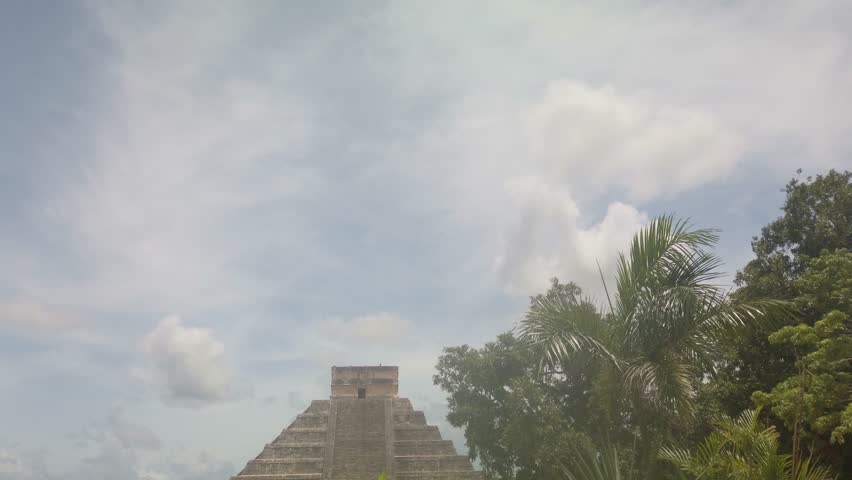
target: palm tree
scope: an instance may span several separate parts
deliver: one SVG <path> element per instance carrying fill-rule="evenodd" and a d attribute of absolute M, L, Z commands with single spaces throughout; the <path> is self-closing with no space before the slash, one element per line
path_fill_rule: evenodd
<path fill-rule="evenodd" d="M 711 480 L 827 480 L 832 478 L 828 469 L 811 463 L 811 459 L 806 459 L 794 465 L 792 455 L 778 454 L 779 435 L 773 426 L 763 426 L 759 420 L 759 411 L 747 410 L 736 418 L 724 416 L 717 420 L 715 430 L 692 452 L 673 447 L 665 447 L 661 449 L 660 457 L 674 464 L 682 471 L 698 479 Z"/>
<path fill-rule="evenodd" d="M 662 215 L 634 235 L 628 252 L 618 255 L 615 293 L 607 296 L 609 310 L 602 315 L 589 308 L 589 301 L 566 296 L 539 296 L 534 298 L 530 310 L 519 326 L 520 337 L 540 352 L 545 372 L 561 371 L 579 356 L 597 358 L 603 365 L 608 377 L 620 379 L 617 390 L 630 404 L 630 423 L 639 431 L 633 467 L 643 478 L 651 478 L 659 447 L 674 421 L 693 412 L 694 387 L 702 372 L 711 371 L 725 336 L 775 312 L 788 314 L 789 310 L 783 302 L 771 301 L 734 303 L 723 288 L 714 283 L 721 275 L 719 258 L 708 250 L 719 240 L 717 230 L 693 229 L 687 222 Z"/>

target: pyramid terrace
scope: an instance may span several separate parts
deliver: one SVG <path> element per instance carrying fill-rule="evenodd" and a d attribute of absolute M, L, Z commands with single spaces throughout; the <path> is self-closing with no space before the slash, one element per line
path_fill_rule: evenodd
<path fill-rule="evenodd" d="M 481 479 L 481 472 L 474 471 L 468 456 L 458 455 L 451 441 L 443 439 L 437 427 L 427 424 L 423 411 L 415 411 L 409 399 L 398 397 L 399 375 L 397 366 L 348 366 L 331 368 L 331 397 L 326 400 L 315 400 L 247 465 L 233 480 L 376 480 L 382 472 L 390 480 L 458 480 Z"/>

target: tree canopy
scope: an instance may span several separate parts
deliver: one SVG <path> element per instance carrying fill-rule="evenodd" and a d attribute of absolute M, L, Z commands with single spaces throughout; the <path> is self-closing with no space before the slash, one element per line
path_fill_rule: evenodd
<path fill-rule="evenodd" d="M 713 252 L 719 233 L 667 215 L 658 217 L 637 232 L 626 251 L 618 254 L 616 275 L 611 284 L 604 283 L 607 300 L 602 310 L 583 296 L 579 285 L 553 280 L 548 291 L 531 297 L 529 307 L 516 329 L 477 349 L 466 345 L 444 349 L 433 381 L 448 393 L 450 424 L 464 429 L 471 455 L 480 461 L 488 477 L 510 479 L 628 479 L 670 478 L 827 479 L 852 475 L 852 405 L 852 331 L 852 172 L 832 172 L 787 183 L 782 216 L 766 225 L 752 242 L 755 257 L 736 275 L 734 292 L 719 285 L 721 261 Z"/>

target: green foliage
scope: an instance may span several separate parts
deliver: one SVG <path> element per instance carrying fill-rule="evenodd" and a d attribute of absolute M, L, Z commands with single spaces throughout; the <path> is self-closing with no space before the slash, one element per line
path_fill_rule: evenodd
<path fill-rule="evenodd" d="M 752 245 L 756 258 L 749 262 L 743 270 L 737 274 L 737 282 L 756 296 L 791 299 L 798 296 L 791 282 L 799 276 L 809 259 L 819 256 L 822 250 L 852 249 L 852 172 L 838 172 L 832 169 L 827 175 L 819 175 L 815 178 L 808 177 L 806 183 L 793 178 L 786 186 L 786 199 L 783 208 L 784 215 L 762 228 L 761 236 L 753 238 Z"/>
<path fill-rule="evenodd" d="M 850 432 L 849 407 L 852 394 L 852 336 L 849 329 L 849 316 L 852 312 L 852 254 L 843 248 L 832 252 L 823 249 L 820 256 L 809 260 L 801 276 L 792 282 L 799 294 L 795 301 L 806 319 L 819 312 L 825 312 L 822 319 L 812 324 L 805 323 L 786 326 L 768 336 L 769 343 L 786 349 L 793 358 L 795 370 L 768 389 L 755 391 L 752 398 L 756 404 L 768 407 L 771 413 L 791 432 L 794 454 L 799 454 L 801 442 L 813 453 L 833 463 L 839 472 L 843 472 L 851 466 L 843 464 L 843 459 L 852 453 L 850 448 L 842 445 Z"/>
<path fill-rule="evenodd" d="M 799 423 L 805 426 L 805 436 L 822 435 L 828 437 L 831 443 L 842 443 L 850 425 L 844 422 L 843 414 L 849 407 L 849 401 L 852 396 L 852 367 L 849 362 L 852 357 L 852 337 L 849 333 L 848 316 L 835 309 L 812 327 L 805 324 L 784 327 L 770 336 L 770 343 L 789 345 L 799 357 L 800 374 L 789 377 L 778 384 L 768 393 L 759 391 L 752 395 L 756 404 L 770 407 L 773 414 L 784 422 L 788 429 L 794 430 Z"/>
<path fill-rule="evenodd" d="M 808 267 L 802 276 L 792 282 L 800 293 L 795 300 L 800 309 L 806 317 L 813 318 L 834 310 L 852 314 L 852 253 L 846 249 L 839 249 L 832 251 L 825 249 L 819 256 L 808 261 Z"/>
<path fill-rule="evenodd" d="M 662 447 L 660 454 L 661 458 L 672 463 L 691 478 L 706 480 L 826 480 L 832 478 L 827 468 L 815 465 L 808 459 L 795 464 L 791 456 L 779 452 L 779 435 L 774 427 L 761 424 L 757 411 L 747 410 L 735 419 L 724 415 L 715 421 L 715 429 L 697 448 L 692 451 L 672 446 Z"/>
<path fill-rule="evenodd" d="M 736 299 L 767 298 L 795 301 L 801 312 L 801 318 L 789 320 L 778 319 L 781 324 L 792 325 L 801 322 L 811 325 L 832 310 L 848 311 L 831 301 L 850 298 L 849 274 L 828 259 L 816 260 L 824 250 L 852 249 L 852 172 L 833 171 L 802 181 L 794 179 L 787 184 L 783 215 L 764 227 L 759 236 L 753 238 L 752 247 L 755 257 L 736 275 L 736 282 L 741 288 L 733 294 Z M 735 414 L 751 406 L 751 394 L 755 391 L 769 391 L 778 383 L 796 373 L 795 358 L 792 351 L 785 345 L 769 343 L 768 338 L 779 326 L 758 326 L 734 338 L 729 342 L 727 359 L 719 365 L 714 387 L 714 393 L 723 410 L 730 414 Z M 847 281 L 845 292 L 841 289 L 826 297 L 826 292 L 833 291 L 832 282 Z M 823 275 L 804 279 L 807 270 L 822 270 Z"/>
<path fill-rule="evenodd" d="M 852 173 L 831 171 L 825 175 L 788 182 L 782 216 L 762 229 L 751 245 L 755 256 L 735 277 L 740 288 L 731 295 L 717 285 L 721 263 L 711 250 L 719 237 L 715 230 L 699 229 L 666 215 L 637 232 L 627 251 L 619 254 L 614 289 L 607 291 L 609 309 L 601 313 L 573 283 L 561 284 L 555 278 L 549 291 L 531 298 L 529 310 L 517 329 L 478 349 L 465 346 L 444 349 L 434 381 L 448 393 L 451 425 L 464 428 L 472 456 L 479 458 L 487 475 L 502 478 L 565 478 L 570 480 L 691 478 L 712 479 L 829 479 L 829 471 L 811 460 L 825 460 L 844 479 L 852 470 L 849 436 L 852 432 L 852 337 L 849 330 L 852 298 Z M 752 393 L 771 425 L 762 424 L 752 406 Z M 668 463 L 658 463 L 660 451 Z"/>
<path fill-rule="evenodd" d="M 546 479 L 555 477 L 558 468 L 551 460 L 554 454 L 578 443 L 588 442 L 576 429 L 579 423 L 589 421 L 587 399 L 580 393 L 591 387 L 588 381 L 578 377 L 572 380 L 578 383 L 540 381 L 538 374 L 538 359 L 510 333 L 506 333 L 479 349 L 463 346 L 446 348 L 438 363 L 434 382 L 448 393 L 448 421 L 454 426 L 464 428 L 470 455 L 478 459 L 488 475 L 503 478 L 534 479 Z"/>

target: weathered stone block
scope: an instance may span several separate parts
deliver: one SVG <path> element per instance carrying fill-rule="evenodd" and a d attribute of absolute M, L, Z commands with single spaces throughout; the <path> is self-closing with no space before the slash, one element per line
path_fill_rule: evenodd
<path fill-rule="evenodd" d="M 327 438 L 327 428 L 294 428 L 285 429 L 273 443 L 309 443 L 326 442 Z"/>
<path fill-rule="evenodd" d="M 409 456 L 395 456 L 395 471 L 399 473 L 403 472 L 444 471 L 472 471 L 472 466 L 468 456 L 450 455 L 413 455 Z"/>
<path fill-rule="evenodd" d="M 297 416 L 297 417 L 290 426 L 292 427 L 305 428 L 326 428 L 328 421 L 328 413 L 304 413 Z"/>
<path fill-rule="evenodd" d="M 395 439 L 402 440 L 440 440 L 441 438 L 440 432 L 436 426 L 422 425 L 399 425 L 394 427 Z"/>
<path fill-rule="evenodd" d="M 323 413 L 328 414 L 329 410 L 330 400 L 313 400 L 308 408 L 305 413 Z"/>
<path fill-rule="evenodd" d="M 416 440 L 403 441 L 397 440 L 394 445 L 394 454 L 398 456 L 419 455 L 456 455 L 456 450 L 450 440 L 428 440 L 424 441 Z"/>
<path fill-rule="evenodd" d="M 286 474 L 293 473 L 297 474 L 318 473 L 322 474 L 323 463 L 321 458 L 313 459 L 298 459 L 287 458 L 283 459 L 257 459 L 249 461 L 247 465 L 241 473 L 242 476 L 253 475 Z"/>
<path fill-rule="evenodd" d="M 324 457 L 325 449 L 325 442 L 321 443 L 290 443 L 268 444 L 257 458 L 320 458 Z"/>
<path fill-rule="evenodd" d="M 397 474 L 394 480 L 481 480 L 483 477 L 482 472 L 476 471 L 447 471 L 441 472 L 430 471 L 426 472 L 406 472 Z"/>
<path fill-rule="evenodd" d="M 393 413 L 395 425 L 404 425 L 408 424 L 415 425 L 425 425 L 427 424 L 425 416 L 422 411 L 405 411 L 403 412 L 395 412 Z"/>

